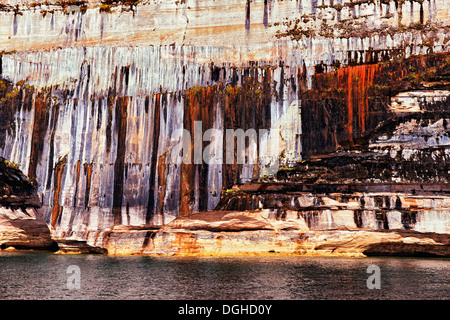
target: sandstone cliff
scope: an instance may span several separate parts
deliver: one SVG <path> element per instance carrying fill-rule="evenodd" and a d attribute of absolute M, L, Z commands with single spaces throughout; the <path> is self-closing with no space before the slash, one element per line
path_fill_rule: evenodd
<path fill-rule="evenodd" d="M 162 246 L 149 249 L 150 243 L 159 239 L 169 248 L 188 246 L 196 233 L 216 239 L 218 230 L 234 236 L 241 234 L 218 221 L 199 222 L 202 231 L 192 230 L 190 216 L 198 212 L 227 211 L 248 212 L 269 210 L 276 220 L 294 212 L 300 225 L 306 224 L 308 232 L 290 230 L 296 241 L 312 230 L 328 233 L 343 226 L 354 231 L 336 231 L 347 244 L 347 237 L 364 228 L 377 244 L 385 237 L 402 240 L 404 232 L 436 233 L 425 240 L 419 234 L 414 242 L 440 255 L 448 255 L 448 236 L 449 118 L 449 0 L 397 1 L 306 0 L 302 1 L 251 0 L 215 1 L 30 1 L 2 0 L 0 8 L 0 112 L 0 155 L 17 164 L 36 184 L 42 212 L 54 238 L 81 241 L 108 248 L 113 252 L 165 252 Z M 227 129 L 265 130 L 258 143 L 246 143 L 246 152 L 255 150 L 257 163 L 222 164 L 220 156 L 226 153 L 223 138 L 199 142 L 211 161 L 192 163 L 178 162 L 183 129 L 194 134 L 197 121 L 201 121 L 200 133 L 212 128 L 224 136 Z M 291 240 L 276 240 L 280 231 L 261 223 L 261 233 L 282 246 Z M 178 239 L 172 235 L 173 223 L 189 233 Z M 366 245 L 356 252 L 384 250 Z M 198 142 L 194 138 L 187 146 L 193 151 Z M 276 175 L 270 169 L 274 163 L 281 168 Z M 406 251 L 414 252 L 410 242 Z"/>

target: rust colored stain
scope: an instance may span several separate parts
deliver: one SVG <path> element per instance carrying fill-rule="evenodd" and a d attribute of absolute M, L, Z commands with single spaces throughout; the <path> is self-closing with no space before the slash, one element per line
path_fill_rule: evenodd
<path fill-rule="evenodd" d="M 102 231 L 98 231 L 95 233 L 94 244 L 94 245 L 97 244 L 98 238 L 101 232 Z"/>
<path fill-rule="evenodd" d="M 373 85 L 375 73 L 380 69 L 379 65 L 375 64 L 365 65 L 352 66 L 340 69 L 336 71 L 336 75 L 331 74 L 325 76 L 333 78 L 337 76 L 337 90 L 344 90 L 346 93 L 347 117 L 347 125 L 348 137 L 351 145 L 354 145 L 353 141 L 354 135 L 358 136 L 365 132 L 366 128 L 366 121 L 369 115 L 368 98 L 368 89 Z"/>
<path fill-rule="evenodd" d="M 91 177 L 92 173 L 93 163 L 87 164 L 89 163 L 84 163 L 84 169 L 86 177 L 86 181 L 85 198 L 85 208 L 88 208 L 90 194 L 91 182 Z M 78 172 L 77 174 L 77 179 L 78 177 Z"/>
<path fill-rule="evenodd" d="M 192 213 L 196 190 L 198 194 L 198 210 L 203 211 L 208 210 L 208 193 L 210 189 L 208 182 L 208 165 L 204 162 L 194 164 L 194 145 L 201 145 L 204 149 L 210 142 L 203 142 L 201 137 L 192 135 L 195 121 L 202 121 L 203 131 L 214 127 L 217 113 L 223 121 L 220 130 L 231 129 L 241 129 L 245 130 L 252 129 L 266 129 L 271 125 L 270 112 L 272 93 L 271 81 L 273 76 L 271 67 L 259 68 L 233 69 L 233 83 L 225 86 L 221 83 L 206 87 L 196 87 L 185 91 L 183 128 L 190 132 L 192 138 L 190 148 L 192 164 L 181 163 L 180 208 L 180 216 L 187 216 Z M 237 156 L 235 147 L 234 152 L 235 163 L 222 165 L 222 187 L 226 189 L 239 182 L 243 165 L 236 163 Z M 226 143 L 223 143 L 223 156 L 226 157 Z M 255 175 L 258 175 L 259 166 L 255 165 Z M 262 72 L 262 81 L 259 80 L 259 76 Z"/>
<path fill-rule="evenodd" d="M 165 171 L 166 173 L 166 160 L 167 152 L 165 152 L 159 157 L 158 166 L 158 183 L 159 187 L 158 194 L 158 215 L 162 216 L 163 215 L 163 211 L 164 201 L 166 190 L 166 180 L 167 182 Z"/>
<path fill-rule="evenodd" d="M 217 108 L 217 104 L 221 99 L 222 94 L 218 86 L 205 87 L 195 88 L 185 91 L 185 100 L 184 109 L 185 113 L 184 122 L 184 128 L 190 132 L 192 137 L 190 148 L 191 163 L 182 163 L 181 168 L 180 216 L 187 216 L 193 211 L 194 198 L 195 190 L 198 190 L 200 195 L 199 200 L 199 210 L 207 210 L 207 200 L 208 184 L 207 179 L 208 165 L 201 160 L 199 164 L 194 157 L 194 146 L 202 146 L 202 151 L 208 142 L 204 142 L 201 135 L 194 134 L 194 129 L 195 121 L 202 121 L 202 133 L 207 129 L 214 127 L 214 121 Z M 196 184 L 196 175 L 198 179 L 198 184 Z"/>
<path fill-rule="evenodd" d="M 188 216 L 192 211 L 192 205 L 194 201 L 195 183 L 195 173 L 197 165 L 193 164 L 195 159 L 193 158 L 194 152 L 194 146 L 197 142 L 194 140 L 202 137 L 195 137 L 191 141 L 190 150 L 189 150 L 191 157 L 191 163 L 181 163 L 181 174 L 180 181 L 181 185 L 180 196 L 180 208 L 179 215 L 182 217 Z M 194 130 L 194 122 L 202 120 L 201 117 L 201 98 L 204 94 L 205 88 L 196 88 L 185 91 L 185 100 L 184 109 L 185 113 L 184 120 L 184 128 L 190 132 L 192 137 Z"/>
<path fill-rule="evenodd" d="M 353 143 L 352 139 L 353 133 L 353 102 L 352 104 L 353 96 L 353 90 L 352 80 L 350 76 L 346 75 L 347 77 L 347 96 L 348 116 L 347 129 L 349 134 L 349 138 L 351 142 L 352 145 Z"/>
<path fill-rule="evenodd" d="M 393 59 L 389 62 L 359 65 L 345 67 L 329 73 L 318 73 L 312 76 L 312 90 L 300 90 L 300 98 L 302 102 L 302 154 L 305 159 L 313 155 L 335 151 L 339 144 L 344 147 L 352 146 L 361 142 L 361 138 L 365 137 L 381 123 L 391 116 L 389 110 L 390 98 L 402 91 L 427 89 L 422 84 L 435 79 L 444 79 L 450 70 L 449 52 L 422 56 L 417 56 L 406 59 Z M 305 87 L 300 81 L 300 88 Z M 303 78 L 299 72 L 298 79 Z"/>
<path fill-rule="evenodd" d="M 67 162 L 67 156 L 64 156 L 63 158 L 59 160 L 55 167 L 54 172 L 54 192 L 53 207 L 51 217 L 51 225 L 52 229 L 54 229 L 58 220 L 59 220 L 60 216 L 61 216 L 63 207 L 59 205 L 59 201 L 61 190 L 61 183 L 65 166 Z"/>

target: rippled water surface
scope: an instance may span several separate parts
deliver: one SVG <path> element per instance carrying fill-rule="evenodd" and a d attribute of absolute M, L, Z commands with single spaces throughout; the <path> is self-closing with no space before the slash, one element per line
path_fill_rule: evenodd
<path fill-rule="evenodd" d="M 96 255 L 60 255 L 26 252 L 0 252 L 0 299 L 213 299 L 217 300 L 226 299 L 274 299 L 279 300 L 296 299 L 448 299 L 450 291 L 449 259 L 413 258 L 345 258 L 301 257 L 190 258 L 182 257 L 110 256 Z M 381 289 L 368 290 L 366 282 L 369 275 L 366 268 L 371 265 L 376 265 L 380 267 Z M 67 271 L 72 264 L 78 266 L 80 273 L 80 289 L 69 289 L 68 285 L 75 284 L 73 274 Z"/>

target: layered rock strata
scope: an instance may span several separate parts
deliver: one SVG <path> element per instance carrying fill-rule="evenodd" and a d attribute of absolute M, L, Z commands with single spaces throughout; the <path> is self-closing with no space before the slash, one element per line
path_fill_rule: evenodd
<path fill-rule="evenodd" d="M 404 231 L 400 229 L 390 230 L 376 230 L 376 228 L 357 228 L 351 211 L 330 212 L 317 215 L 300 214 L 295 211 L 288 211 L 280 217 L 270 210 L 257 210 L 259 211 L 232 212 L 222 211 L 197 213 L 188 218 L 180 218 L 170 223 L 160 230 L 125 230 L 115 229 L 108 236 L 108 240 L 103 244 L 111 254 L 206 255 L 210 256 L 231 255 L 304 255 L 331 256 L 352 256 L 361 257 L 369 255 L 432 256 L 449 257 L 450 236 L 433 232 Z M 395 221 L 395 217 L 389 218 Z"/>
<path fill-rule="evenodd" d="M 1 1 L 0 14 L 0 112 L 0 155 L 15 163 L 36 183 L 42 214 L 55 238 L 79 242 L 120 249 L 113 239 L 136 236 L 137 243 L 150 243 L 150 235 L 199 211 L 234 210 L 241 212 L 270 209 L 282 217 L 285 211 L 296 211 L 307 222 L 327 213 L 336 220 L 353 215 L 355 223 L 348 227 L 381 230 L 383 235 L 393 235 L 392 228 L 447 234 L 448 185 L 449 34 L 447 1 L 243 1 Z M 217 137 L 224 137 L 227 129 L 264 130 L 258 142 L 245 144 L 246 152 L 256 150 L 257 163 L 222 164 L 226 152 L 223 139 L 202 140 L 207 129 L 216 129 Z M 198 145 L 212 161 L 180 162 L 183 129 L 193 137 L 186 146 L 192 152 Z M 276 176 L 270 174 L 273 163 L 282 167 Z M 324 200 L 337 202 L 335 206 L 322 205 Z M 127 240 L 120 240 L 126 252 Z M 193 136 L 199 127 L 200 137 Z"/>

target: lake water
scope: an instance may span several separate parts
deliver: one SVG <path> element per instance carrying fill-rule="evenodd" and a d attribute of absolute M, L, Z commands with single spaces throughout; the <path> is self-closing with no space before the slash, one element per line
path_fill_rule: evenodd
<path fill-rule="evenodd" d="M 60 255 L 30 252 L 0 252 L 0 299 L 88 299 L 92 300 L 109 299 L 160 299 L 173 300 L 212 299 L 216 300 L 245 299 L 265 300 L 338 299 L 448 299 L 450 282 L 449 271 L 450 259 L 373 257 L 367 258 L 301 257 L 251 257 L 227 258 L 205 257 L 199 258 L 173 257 L 122 256 L 86 255 Z M 367 289 L 367 279 L 372 275 L 366 271 L 370 265 L 378 266 L 380 271 L 381 289 Z M 79 282 L 76 281 L 77 272 L 72 273 L 71 266 L 79 271 Z"/>

